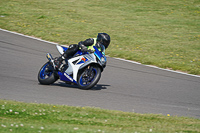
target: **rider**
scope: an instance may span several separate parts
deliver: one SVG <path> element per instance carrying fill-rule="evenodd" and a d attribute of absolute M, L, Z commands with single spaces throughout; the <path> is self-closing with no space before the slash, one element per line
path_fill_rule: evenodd
<path fill-rule="evenodd" d="M 98 47 L 96 48 L 101 48 L 101 44 L 104 45 L 105 49 L 109 46 L 110 42 L 110 36 L 106 33 L 98 33 L 97 38 L 91 38 L 84 40 L 86 41 L 80 41 L 77 46 L 77 44 L 73 44 L 68 47 L 68 48 L 61 57 L 60 57 L 56 59 L 55 59 L 54 63 L 57 69 L 59 69 L 61 65 L 63 60 L 66 59 L 68 59 L 72 57 L 78 50 L 79 49 L 83 52 L 87 52 L 88 50 L 93 51 L 94 51 L 93 45 L 94 46 Z"/>

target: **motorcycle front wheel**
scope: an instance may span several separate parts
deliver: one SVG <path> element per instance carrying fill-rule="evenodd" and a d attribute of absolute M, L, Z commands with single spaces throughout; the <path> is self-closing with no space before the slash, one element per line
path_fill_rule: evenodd
<path fill-rule="evenodd" d="M 97 66 L 89 66 L 93 68 L 88 69 L 90 68 L 86 68 L 79 72 L 78 80 L 77 82 L 80 89 L 88 90 L 89 89 L 93 88 L 98 82 L 101 76 L 101 69 Z"/>
<path fill-rule="evenodd" d="M 38 74 L 38 82 L 39 80 L 40 84 L 46 85 L 53 84 L 57 79 L 58 81 L 58 77 L 56 75 L 55 77 L 54 70 L 54 69 L 50 62 L 48 62 L 44 64 L 41 68 Z"/>

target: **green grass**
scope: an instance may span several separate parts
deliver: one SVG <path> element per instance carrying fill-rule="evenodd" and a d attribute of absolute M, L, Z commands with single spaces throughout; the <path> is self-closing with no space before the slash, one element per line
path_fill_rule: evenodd
<path fill-rule="evenodd" d="M 18 32 L 24 34 L 67 45 L 77 43 L 90 37 L 96 37 L 98 32 L 105 32 L 110 34 L 112 40 L 110 46 L 107 51 L 107 55 L 114 57 L 118 57 L 136 61 L 146 64 L 155 65 L 164 68 L 179 70 L 193 74 L 200 74 L 200 0 L 153 0 L 142 0 L 138 1 L 134 0 L 107 0 L 106 2 L 102 0 L 37 0 L 1 0 L 0 9 L 0 28 Z"/>
<path fill-rule="evenodd" d="M 67 45 L 77 43 L 90 37 L 96 37 L 98 32 L 105 32 L 111 35 L 111 44 L 106 53 L 112 57 L 118 57 L 136 61 L 146 64 L 155 65 L 164 68 L 179 70 L 198 75 L 200 74 L 200 0 L 153 0 L 107 0 L 106 2 L 102 0 L 10 0 L 1 0 L 0 9 L 0 28 L 18 32 L 24 34 L 37 37 L 42 39 Z M 57 105 L 31 104 L 9 101 L 0 100 L 0 133 L 15 132 L 19 133 L 28 132 L 57 132 L 61 133 L 68 132 L 107 132 L 111 133 L 122 132 L 138 132 L 142 133 L 151 132 L 157 133 L 172 132 L 200 132 L 200 121 L 196 119 L 182 117 L 147 114 L 140 114 L 116 111 L 101 110 L 96 108 L 82 107 L 73 107 Z"/>
<path fill-rule="evenodd" d="M 14 133 L 40 132 L 44 133 L 57 132 L 62 133 L 67 132 L 74 133 L 72 132 L 88 133 L 92 132 L 107 133 L 121 133 L 119 132 L 128 133 L 145 133 L 149 132 L 156 133 L 166 133 L 164 132 L 172 133 L 179 132 L 186 133 L 195 133 L 200 132 L 200 120 L 191 118 L 173 116 L 169 116 L 149 114 L 141 114 L 125 112 L 117 111 L 112 111 L 104 110 L 96 108 L 82 107 L 72 107 L 64 105 L 60 105 L 42 104 L 17 102 L 13 101 L 0 100 L 0 133 L 16 132 Z"/>

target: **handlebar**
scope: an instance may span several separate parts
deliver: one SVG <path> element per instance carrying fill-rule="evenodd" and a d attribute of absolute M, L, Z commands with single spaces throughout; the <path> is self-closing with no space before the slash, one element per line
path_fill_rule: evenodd
<path fill-rule="evenodd" d="M 89 53 L 94 53 L 94 51 L 90 49 L 86 51 Z"/>

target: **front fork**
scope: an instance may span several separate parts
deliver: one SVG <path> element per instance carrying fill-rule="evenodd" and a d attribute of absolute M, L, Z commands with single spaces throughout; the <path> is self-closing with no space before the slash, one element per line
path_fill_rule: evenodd
<path fill-rule="evenodd" d="M 46 56 L 47 58 L 53 66 L 54 68 L 55 71 L 55 66 L 53 58 L 51 54 L 49 53 L 47 53 Z"/>
<path fill-rule="evenodd" d="M 47 53 L 46 56 L 49 61 L 53 67 L 54 68 L 54 72 L 53 70 L 55 76 L 58 77 L 59 77 L 58 72 L 56 70 L 53 57 L 52 56 L 50 53 Z"/>
<path fill-rule="evenodd" d="M 85 74 L 87 74 L 84 76 L 90 76 L 92 71 L 93 67 L 89 65 Z"/>

